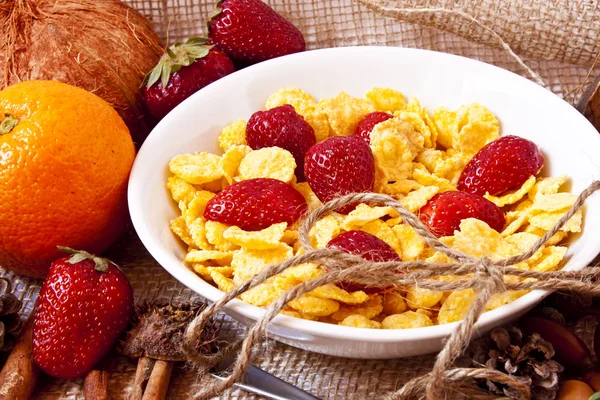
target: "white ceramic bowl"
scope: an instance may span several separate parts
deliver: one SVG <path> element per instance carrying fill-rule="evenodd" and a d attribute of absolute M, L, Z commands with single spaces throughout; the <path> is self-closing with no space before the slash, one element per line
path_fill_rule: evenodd
<path fill-rule="evenodd" d="M 300 87 L 318 98 L 336 96 L 341 90 L 360 97 L 372 87 L 390 87 L 398 89 L 408 97 L 415 96 L 429 109 L 441 106 L 455 108 L 465 103 L 478 102 L 489 108 L 501 121 L 503 135 L 512 134 L 531 139 L 540 146 L 546 158 L 545 175 L 567 174 L 570 178 L 572 192 L 579 193 L 600 175 L 600 137 L 591 124 L 573 108 L 547 90 L 519 76 L 502 69 L 476 61 L 448 54 L 413 49 L 380 47 L 353 47 L 312 51 L 284 57 L 259 64 L 235 73 L 208 86 L 185 101 L 160 122 L 144 143 L 137 157 L 131 174 L 128 193 L 130 213 L 137 233 L 152 256 L 175 278 L 210 301 L 218 300 L 224 294 L 200 278 L 182 263 L 186 250 L 169 229 L 169 221 L 179 214 L 165 187 L 169 160 L 176 154 L 199 151 L 218 152 L 217 137 L 222 127 L 239 118 L 248 119 L 252 113 L 262 108 L 268 96 L 282 87 Z M 336 356 L 381 359 L 417 355 L 438 351 L 442 346 L 442 341 L 456 327 L 457 323 L 409 330 L 367 330 L 309 321 L 281 315 L 274 319 L 270 329 L 272 337 L 290 345 L 312 351 Z M 600 252 L 600 194 L 588 201 L 583 234 L 569 247 L 567 269 L 582 269 Z M 543 291 L 534 291 L 507 305 L 486 313 L 477 324 L 479 334 L 515 319 L 529 310 L 548 294 Z M 264 309 L 234 299 L 227 307 L 227 313 L 244 324 L 251 324 L 263 315 Z"/>

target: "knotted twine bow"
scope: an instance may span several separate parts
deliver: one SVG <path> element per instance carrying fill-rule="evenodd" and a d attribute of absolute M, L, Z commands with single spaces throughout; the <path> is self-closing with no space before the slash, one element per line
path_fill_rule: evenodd
<path fill-rule="evenodd" d="M 472 378 L 487 379 L 507 385 L 523 399 L 530 399 L 530 385 L 521 378 L 486 368 L 453 368 L 454 360 L 463 354 L 472 337 L 475 325 L 492 295 L 509 290 L 563 290 L 596 295 L 600 294 L 600 285 L 593 284 L 592 279 L 600 275 L 600 268 L 588 268 L 581 271 L 565 271 L 543 272 L 517 269 L 513 266 L 532 257 L 583 205 L 587 198 L 600 189 L 600 181 L 595 181 L 580 194 L 571 209 L 542 237 L 527 251 L 519 255 L 499 260 L 472 257 L 448 246 L 432 235 L 415 214 L 407 210 L 395 199 L 386 195 L 370 193 L 350 194 L 331 201 L 310 213 L 299 229 L 299 239 L 306 253 L 268 267 L 243 284 L 228 292 L 219 300 L 208 307 L 192 321 L 186 332 L 185 350 L 189 359 L 205 371 L 238 349 L 237 359 L 229 376 L 222 381 L 216 381 L 204 387 L 194 397 L 205 399 L 221 392 L 234 384 L 244 375 L 251 361 L 253 349 L 266 334 L 269 323 L 289 302 L 323 285 L 338 281 L 354 281 L 373 286 L 405 286 L 418 284 L 420 288 L 443 291 L 474 289 L 476 296 L 464 318 L 453 332 L 438 356 L 431 372 L 408 382 L 399 390 L 387 396 L 388 400 L 405 399 L 425 396 L 429 400 L 443 399 L 452 392 L 468 393 L 470 398 L 490 398 L 472 384 Z M 335 248 L 313 249 L 308 237 L 311 228 L 322 216 L 350 203 L 375 203 L 391 207 L 399 213 L 405 223 L 411 226 L 429 246 L 456 261 L 455 263 L 434 263 L 419 261 L 370 262 L 358 256 L 345 253 Z M 216 355 L 202 355 L 189 344 L 195 343 L 205 323 L 233 299 L 288 268 L 310 262 L 317 262 L 327 267 L 325 273 L 317 278 L 304 282 L 286 292 L 266 309 L 264 316 L 249 330 L 246 337 L 224 347 Z M 505 282 L 504 276 L 513 276 L 525 279 L 517 282 Z M 450 281 L 434 280 L 440 276 L 463 277 Z"/>

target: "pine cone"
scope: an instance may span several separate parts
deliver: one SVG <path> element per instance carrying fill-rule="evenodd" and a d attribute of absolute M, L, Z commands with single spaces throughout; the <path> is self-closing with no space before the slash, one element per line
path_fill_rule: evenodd
<path fill-rule="evenodd" d="M 468 348 L 467 355 L 471 361 L 471 366 L 478 368 L 483 367 L 496 370 L 520 377 L 531 386 L 531 400 L 554 400 L 559 387 L 559 373 L 563 371 L 563 366 L 553 359 L 554 353 L 553 346 L 535 333 L 524 339 L 520 329 L 512 326 L 507 328 L 499 328 L 492 331 L 488 337 L 477 340 Z M 479 382 L 479 385 L 496 395 L 511 397 L 517 397 L 518 393 L 504 385 L 487 380 Z"/>

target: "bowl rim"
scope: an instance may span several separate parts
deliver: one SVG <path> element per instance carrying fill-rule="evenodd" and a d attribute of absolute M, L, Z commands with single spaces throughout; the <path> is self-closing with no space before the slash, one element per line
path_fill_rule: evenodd
<path fill-rule="evenodd" d="M 149 232 L 141 207 L 143 182 L 137 178 L 143 160 L 151 156 L 150 148 L 159 143 L 167 134 L 169 124 L 177 118 L 178 114 L 202 97 L 208 97 L 221 86 L 226 85 L 231 81 L 243 79 L 261 71 L 274 68 L 279 64 L 286 64 L 305 57 L 314 57 L 328 53 L 354 53 L 358 58 L 370 52 L 384 52 L 403 53 L 407 55 L 428 53 L 432 58 L 459 59 L 463 62 L 477 64 L 485 68 L 492 69 L 508 79 L 518 79 L 519 83 L 557 103 L 561 103 L 565 113 L 573 113 L 572 118 L 585 118 L 577 110 L 545 88 L 515 73 L 484 62 L 457 55 L 421 49 L 380 46 L 350 46 L 344 47 L 317 49 L 290 55 L 266 61 L 235 72 L 207 86 L 181 103 L 155 127 L 139 150 L 130 175 L 128 189 L 128 203 L 130 215 L 134 228 L 146 249 L 159 264 L 177 280 L 210 302 L 214 302 L 225 296 L 223 292 L 196 275 L 197 279 L 193 282 L 188 281 L 190 269 L 180 260 L 175 263 L 172 254 L 161 245 L 161 241 Z M 280 314 L 271 321 L 270 325 L 293 330 L 300 334 L 310 334 L 315 336 L 356 341 L 381 342 L 399 342 L 416 340 L 441 339 L 450 335 L 461 321 L 445 324 L 419 328 L 403 329 L 374 329 L 350 327 L 302 319 Z M 482 314 L 475 326 L 475 330 L 493 322 L 510 316 L 535 305 L 551 292 L 543 290 L 534 290 L 511 302 Z M 222 311 L 235 313 L 256 321 L 263 317 L 267 310 L 235 298 L 226 305 Z M 594 257 L 587 257 L 580 266 L 570 265 L 563 270 L 581 270 L 590 263 Z M 294 340 L 303 341 L 300 336 Z M 600 252 L 600 244 L 596 253 Z"/>

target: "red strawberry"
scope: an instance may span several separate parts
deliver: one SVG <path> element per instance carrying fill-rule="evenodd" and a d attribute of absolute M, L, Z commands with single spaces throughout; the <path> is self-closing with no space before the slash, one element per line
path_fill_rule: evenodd
<path fill-rule="evenodd" d="M 374 112 L 366 115 L 359 123 L 356 128 L 355 135 L 361 137 L 365 140 L 367 144 L 370 144 L 370 134 L 375 125 L 395 117 L 389 113 L 383 112 Z"/>
<path fill-rule="evenodd" d="M 528 179 L 539 172 L 544 164 L 544 158 L 536 144 L 528 140 L 514 136 L 504 136 L 486 145 L 472 158 L 463 171 L 460 177 L 457 188 L 463 191 L 481 195 L 487 194 L 496 195 L 510 189 L 518 188 Z"/>
<path fill-rule="evenodd" d="M 297 165 L 295 173 L 298 180 L 304 181 L 304 157 L 309 148 L 314 145 L 316 141 L 313 128 L 299 115 L 291 105 L 284 105 L 267 111 L 259 111 L 253 114 L 247 123 L 246 134 L 246 139 L 249 146 L 255 150 L 263 148 L 276 146 L 288 150 L 293 155 Z"/>
<path fill-rule="evenodd" d="M 298 220 L 307 210 L 307 203 L 302 194 L 286 183 L 275 179 L 267 178 L 256 178 L 239 182 L 228 187 L 214 196 L 207 204 L 204 214 L 205 219 L 215 221 L 230 225 L 235 225 L 243 229 L 252 231 L 266 228 L 273 224 L 283 222 L 291 224 Z"/>
<path fill-rule="evenodd" d="M 33 341 L 33 358 L 37 365 L 49 375 L 63 379 L 73 379 L 85 375 L 113 346 L 122 331 L 126 328 L 133 310 L 133 291 L 125 274 L 109 261 L 84 252 L 60 247 L 73 255 L 55 261 L 51 266 L 40 291 L 34 320 Z"/>
<path fill-rule="evenodd" d="M 329 138 L 311 147 L 305 156 L 305 175 L 311 189 L 322 202 L 327 202 L 335 198 L 351 193 L 373 191 L 375 171 L 374 158 L 370 148 L 361 137 L 353 136 L 338 136 Z M 351 211 L 356 205 L 347 205 L 337 211 L 344 213 Z"/>
<path fill-rule="evenodd" d="M 493 203 L 486 199 L 480 196 L 466 192 L 456 191 L 450 191 L 437 194 L 426 203 L 419 211 L 420 220 L 429 227 L 430 231 L 435 235 L 439 237 L 453 235 L 455 230 L 459 230 L 461 221 L 468 218 L 475 218 L 484 221 L 494 230 L 499 231 L 503 229 L 505 222 L 505 217 L 503 211 Z"/>
<path fill-rule="evenodd" d="M 385 242 L 373 235 L 362 231 L 354 230 L 340 234 L 330 241 L 326 246 L 336 248 L 350 254 L 359 255 L 366 260 L 374 262 L 395 261 L 401 261 L 401 259 L 394 249 Z M 359 283 L 353 282 L 341 282 L 337 285 L 350 292 L 359 290 L 363 290 L 368 294 L 382 292 L 385 288 L 381 287 L 367 287 Z"/>
<path fill-rule="evenodd" d="M 225 0 L 219 2 L 208 23 L 209 36 L 229 57 L 242 64 L 248 65 L 289 54 L 304 51 L 306 47 L 302 34 L 297 28 L 261 0 Z"/>
<path fill-rule="evenodd" d="M 154 117 L 160 120 L 185 99 L 209 84 L 235 71 L 234 63 L 221 51 L 212 45 L 207 44 L 208 39 L 202 38 L 191 38 L 185 43 L 176 43 L 170 47 L 160 60 L 156 67 L 150 72 L 141 93 L 147 107 Z"/>

